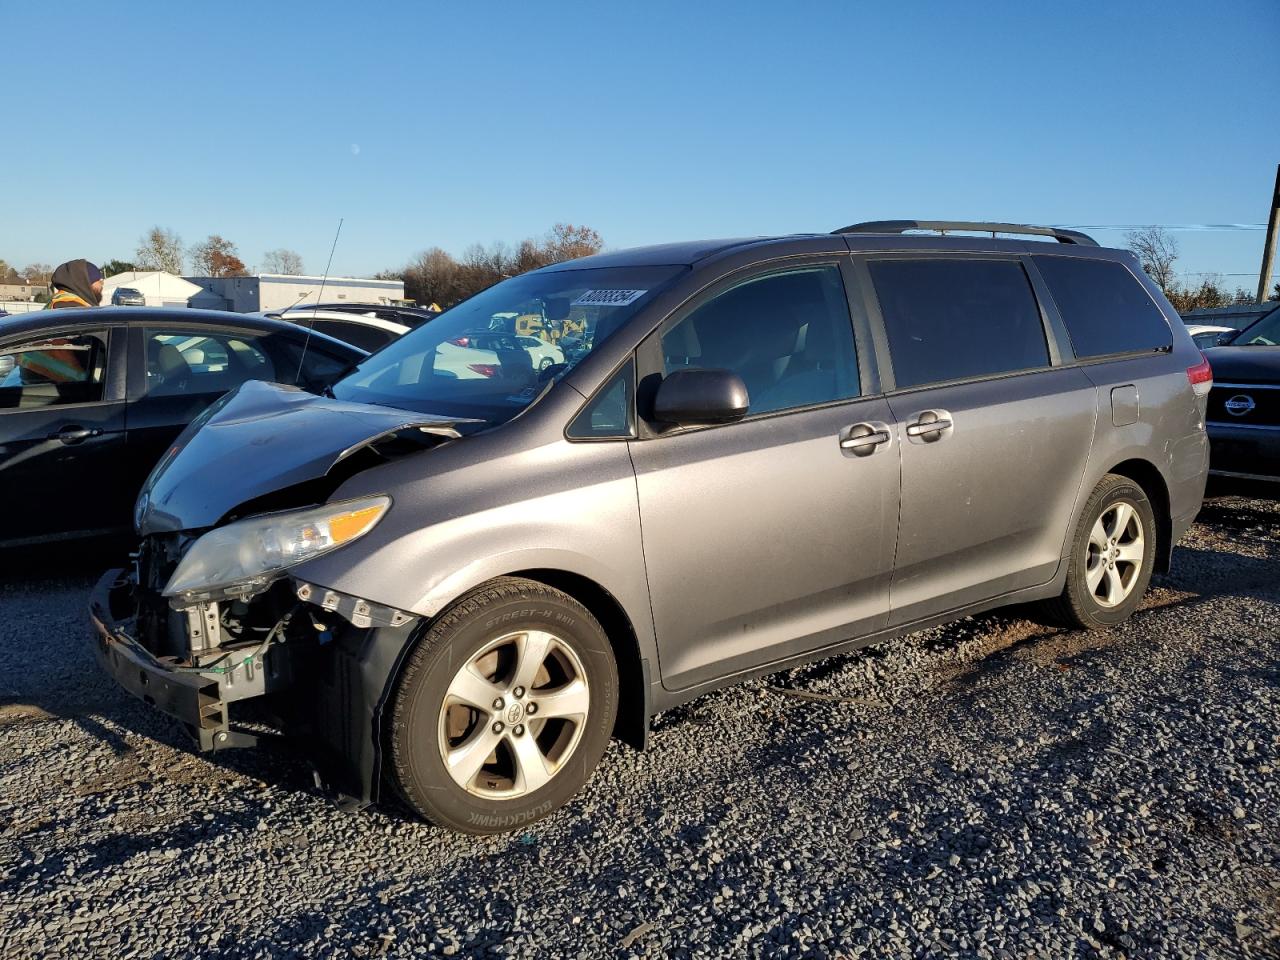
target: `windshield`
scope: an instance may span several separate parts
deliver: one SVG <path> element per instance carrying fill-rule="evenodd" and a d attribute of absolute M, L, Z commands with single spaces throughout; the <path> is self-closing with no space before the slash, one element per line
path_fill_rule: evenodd
<path fill-rule="evenodd" d="M 663 266 L 602 268 L 531 273 L 505 280 L 450 309 L 424 326 L 411 331 L 367 359 L 331 389 L 337 399 L 399 407 L 420 412 L 481 419 L 493 425 L 507 421 L 529 405 L 552 382 L 560 378 L 641 309 L 685 267 Z"/>
<path fill-rule="evenodd" d="M 1280 344 L 1280 307 L 1266 314 L 1239 334 L 1231 343 L 1232 346 L 1247 346 L 1251 345 L 1274 346 Z"/>

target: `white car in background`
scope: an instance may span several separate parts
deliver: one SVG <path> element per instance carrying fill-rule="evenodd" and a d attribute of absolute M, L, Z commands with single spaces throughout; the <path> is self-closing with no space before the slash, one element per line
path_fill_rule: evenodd
<path fill-rule="evenodd" d="M 1186 324 L 1187 330 L 1198 348 L 1203 349 L 1219 345 L 1219 338 L 1223 333 L 1235 333 L 1237 328 L 1225 326 L 1198 324 Z"/>
<path fill-rule="evenodd" d="M 465 333 L 449 342 L 459 346 L 494 352 L 496 357 L 498 351 L 511 350 L 520 350 L 529 354 L 534 370 L 540 372 L 555 364 L 563 364 L 565 360 L 564 352 L 557 346 L 537 337 L 495 331 L 477 331 Z"/>
<path fill-rule="evenodd" d="M 412 328 L 403 323 L 367 314 L 318 308 L 296 308 L 267 315 L 313 329 L 371 353 L 378 350 L 397 339 Z"/>

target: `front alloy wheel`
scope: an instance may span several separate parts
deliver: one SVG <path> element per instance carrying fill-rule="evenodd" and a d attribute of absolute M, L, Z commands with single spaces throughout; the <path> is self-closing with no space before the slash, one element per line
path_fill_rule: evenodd
<path fill-rule="evenodd" d="M 540 789 L 566 765 L 580 744 L 590 713 L 591 692 L 585 669 L 572 646 L 551 632 L 528 630 L 500 635 L 459 668 L 448 688 L 439 714 L 439 750 L 453 782 L 475 796 L 509 800 Z"/>
<path fill-rule="evenodd" d="M 560 807 L 582 787 L 607 748 L 617 711 L 618 673 L 611 645 L 599 623 L 585 607 L 570 596 L 539 582 L 503 577 L 475 589 L 439 616 L 410 652 L 393 696 L 388 734 L 391 770 L 402 797 L 423 817 L 447 827 L 471 833 L 499 833 L 526 825 Z"/>

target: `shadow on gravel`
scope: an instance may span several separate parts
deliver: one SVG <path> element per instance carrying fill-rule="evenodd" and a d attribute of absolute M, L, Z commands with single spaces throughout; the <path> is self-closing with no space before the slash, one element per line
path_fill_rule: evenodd
<path fill-rule="evenodd" d="M 1280 601 L 1280 575 L 1277 571 L 1277 561 L 1280 557 L 1280 541 L 1266 543 L 1267 557 L 1254 557 L 1231 552 L 1209 550 L 1196 547 L 1179 547 L 1175 553 L 1173 573 L 1164 582 L 1179 589 L 1198 591 L 1199 596 L 1184 602 L 1195 602 L 1221 596 Z"/>
<path fill-rule="evenodd" d="M 1280 510 L 1266 510 L 1229 501 L 1205 501 L 1196 519 L 1198 523 L 1235 530 L 1260 527 L 1270 527 L 1276 532 L 1280 533 Z"/>
<path fill-rule="evenodd" d="M 204 818 L 181 820 L 161 819 L 154 823 L 123 820 L 117 831 L 96 841 L 71 844 L 55 853 L 37 857 L 20 841 L 24 853 L 5 881 L 15 887 L 38 877 L 61 874 L 67 865 L 73 865 L 80 874 L 115 867 L 137 856 L 159 851 L 175 851 L 164 856 L 173 858 L 220 835 L 245 832 L 254 828 L 263 817 L 258 811 L 231 811 L 201 806 Z"/>

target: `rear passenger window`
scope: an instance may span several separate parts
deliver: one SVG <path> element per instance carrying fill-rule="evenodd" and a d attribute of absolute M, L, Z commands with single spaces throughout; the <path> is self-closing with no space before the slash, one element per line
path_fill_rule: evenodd
<path fill-rule="evenodd" d="M 274 365 L 258 346 L 255 338 L 246 335 L 208 334 L 198 331 L 175 331 L 147 329 L 145 333 L 146 357 L 147 396 L 168 396 L 182 394 L 222 394 L 249 379 L 271 381 L 277 379 Z"/>
<path fill-rule="evenodd" d="M 363 324 L 320 319 L 314 321 L 313 329 L 319 332 L 335 338 L 371 353 L 380 349 L 396 338 L 393 332 Z"/>
<path fill-rule="evenodd" d="M 1046 367 L 1049 363 L 1049 354 L 1037 301 L 1022 265 L 1013 260 L 931 259 L 870 261 L 869 266 L 885 323 L 897 389 Z"/>
<path fill-rule="evenodd" d="M 1122 264 L 1111 261 L 1052 256 L 1038 256 L 1033 259 L 1051 293 L 1069 333 L 1076 357 L 1080 359 L 1117 354 L 1163 350 L 1172 347 L 1172 334 L 1164 316 L 1140 282 Z"/>
<path fill-rule="evenodd" d="M 848 399 L 859 394 L 858 371 L 852 326 L 839 269 L 834 264 L 796 269 L 754 277 L 714 297 L 661 333 L 665 375 L 685 368 L 721 368 L 737 372 L 748 389 L 750 415 Z"/>

